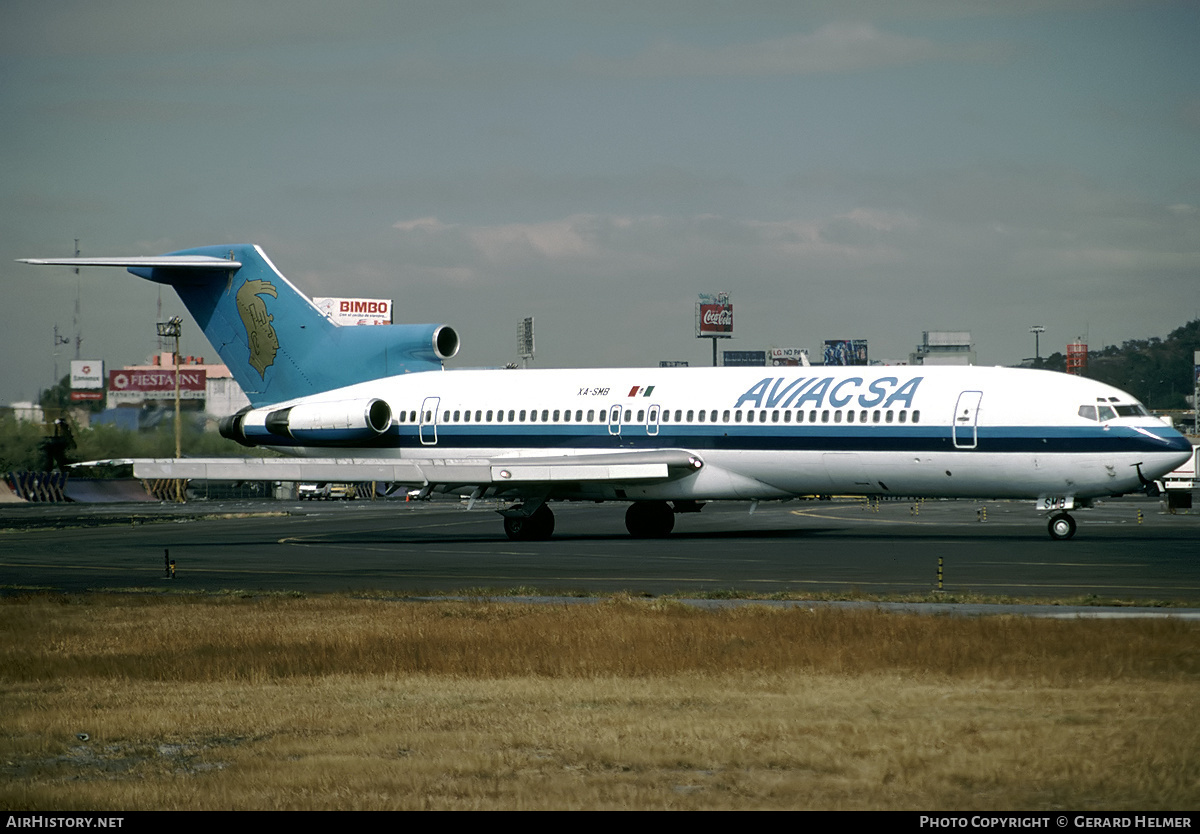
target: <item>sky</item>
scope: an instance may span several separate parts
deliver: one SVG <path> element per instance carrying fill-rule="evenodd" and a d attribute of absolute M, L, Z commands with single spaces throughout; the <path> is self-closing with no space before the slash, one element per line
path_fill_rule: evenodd
<path fill-rule="evenodd" d="M 1043 357 L 1080 337 L 1094 347 L 1169 333 L 1200 312 L 1200 2 L 1166 0 L 838 0 L 646 1 L 229 2 L 6 0 L 0 11 L 0 328 L 7 348 L 0 363 L 0 403 L 31 399 L 69 369 L 74 343 L 54 348 L 54 329 L 112 368 L 144 361 L 156 348 L 158 287 L 120 270 L 33 267 L 15 258 L 71 256 L 76 237 L 84 256 L 154 255 L 207 244 L 259 243 L 287 278 L 310 295 L 392 298 L 397 322 L 451 324 L 464 345 L 447 367 L 497 367 L 516 360 L 518 323 L 536 317 L 537 367 L 652 366 L 665 359 L 710 364 L 711 342 L 695 338 L 694 307 L 698 293 L 731 293 L 736 335 L 723 349 L 819 348 L 825 339 L 868 338 L 872 359 L 905 360 L 927 330 L 971 330 L 980 364 L 1014 364 L 1034 354 L 1033 325 L 1040 325 Z M 185 317 L 182 353 L 213 356 L 195 324 Z M 169 289 L 162 295 L 162 317 L 185 312 Z"/>

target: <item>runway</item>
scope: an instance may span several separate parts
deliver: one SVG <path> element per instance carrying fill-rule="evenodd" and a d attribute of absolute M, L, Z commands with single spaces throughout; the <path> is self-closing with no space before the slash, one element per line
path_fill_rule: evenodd
<path fill-rule="evenodd" d="M 1076 514 L 1080 529 L 1073 541 L 1050 541 L 1043 518 L 1026 502 L 935 501 L 870 506 L 858 501 L 764 503 L 751 515 L 748 504 L 710 504 L 702 513 L 678 515 L 675 534 L 663 540 L 634 540 L 625 533 L 622 504 L 554 504 L 558 530 L 551 541 L 514 543 L 504 538 L 499 517 L 485 507 L 468 511 L 456 502 L 355 501 L 346 503 L 196 502 L 181 506 L 6 505 L 0 509 L 0 590 L 40 588 L 67 591 L 141 589 L 205 592 L 228 590 L 288 592 L 376 591 L 399 595 L 469 592 L 689 594 L 729 592 L 764 594 L 922 594 L 937 588 L 939 559 L 946 593 L 1050 599 L 1094 596 L 1102 599 L 1200 601 L 1200 515 L 1168 515 L 1153 499 L 1120 499 Z M 176 563 L 175 578 L 166 578 L 164 555 Z"/>

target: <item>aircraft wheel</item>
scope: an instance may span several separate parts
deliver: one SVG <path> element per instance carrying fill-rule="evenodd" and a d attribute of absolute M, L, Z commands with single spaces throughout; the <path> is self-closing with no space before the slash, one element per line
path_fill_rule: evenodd
<path fill-rule="evenodd" d="M 1076 522 L 1068 513 L 1059 513 L 1049 518 L 1048 528 L 1051 538 L 1057 540 L 1066 540 L 1072 538 L 1076 531 Z"/>
<path fill-rule="evenodd" d="M 666 502 L 658 501 L 639 501 L 631 504 L 627 510 L 625 521 L 628 532 L 636 538 L 662 538 L 670 534 L 674 525 L 674 512 Z"/>
<path fill-rule="evenodd" d="M 538 541 L 550 539 L 555 527 L 555 519 L 553 513 L 547 505 L 543 504 L 528 517 L 504 517 L 504 530 L 509 539 L 515 541 Z"/>

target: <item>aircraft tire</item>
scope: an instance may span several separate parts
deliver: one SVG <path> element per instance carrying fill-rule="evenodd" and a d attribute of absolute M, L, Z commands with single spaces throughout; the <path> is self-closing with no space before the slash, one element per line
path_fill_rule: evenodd
<path fill-rule="evenodd" d="M 528 517 L 504 517 L 504 530 L 509 539 L 515 541 L 541 541 L 551 539 L 555 526 L 555 519 L 553 513 L 547 505 L 543 504 Z"/>
<path fill-rule="evenodd" d="M 1048 524 L 1048 530 L 1051 538 L 1057 540 L 1067 540 L 1073 537 L 1076 531 L 1076 523 L 1072 516 L 1066 513 L 1059 513 L 1050 517 Z"/>
<path fill-rule="evenodd" d="M 674 525 L 674 512 L 665 501 L 638 501 L 632 503 L 627 510 L 625 520 L 628 532 L 635 538 L 663 538 L 670 534 Z"/>

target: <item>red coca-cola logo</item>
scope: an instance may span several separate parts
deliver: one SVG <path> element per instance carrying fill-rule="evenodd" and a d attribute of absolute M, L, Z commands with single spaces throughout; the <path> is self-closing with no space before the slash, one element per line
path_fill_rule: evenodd
<path fill-rule="evenodd" d="M 701 305 L 700 326 L 702 330 L 728 332 L 732 331 L 733 321 L 732 306 L 715 305 Z"/>

